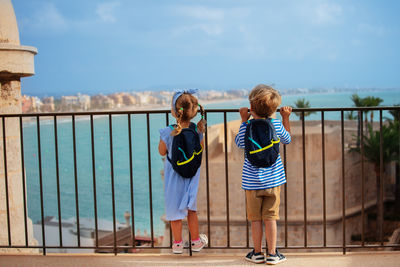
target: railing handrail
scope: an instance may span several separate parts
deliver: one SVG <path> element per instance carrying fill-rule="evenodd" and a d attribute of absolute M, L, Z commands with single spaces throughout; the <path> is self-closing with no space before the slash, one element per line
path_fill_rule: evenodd
<path fill-rule="evenodd" d="M 147 110 L 143 109 L 144 110 L 124 110 L 114 111 L 110 110 L 94 111 L 87 111 L 65 112 L 52 112 L 22 113 L 14 113 L 0 114 L 0 118 L 3 117 L 18 117 L 55 116 L 79 116 L 102 115 L 116 115 L 139 114 L 158 114 L 171 113 L 170 109 L 151 109 Z M 358 111 L 365 111 L 396 110 L 400 110 L 400 106 L 377 106 L 375 107 L 343 107 L 321 108 L 293 108 L 293 112 L 312 111 L 318 112 L 319 111 Z M 218 112 L 237 112 L 240 110 L 237 108 L 232 109 L 216 108 L 209 109 L 205 109 L 205 112 L 213 113 Z M 279 109 L 276 110 L 279 111 Z"/>

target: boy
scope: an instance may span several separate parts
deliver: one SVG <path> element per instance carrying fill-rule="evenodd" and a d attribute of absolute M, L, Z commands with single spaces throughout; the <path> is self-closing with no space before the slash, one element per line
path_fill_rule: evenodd
<path fill-rule="evenodd" d="M 254 249 L 246 255 L 246 260 L 257 263 L 277 264 L 286 260 L 285 256 L 279 253 L 276 248 L 277 230 L 277 225 L 276 221 L 279 217 L 280 191 L 281 185 L 286 183 L 285 173 L 280 156 L 279 154 L 276 160 L 270 167 L 263 167 L 259 168 L 252 165 L 246 156 L 243 166 L 242 179 L 242 187 L 246 193 L 246 203 L 247 217 L 251 222 L 252 236 Z M 266 119 L 272 117 L 281 103 L 281 97 L 278 92 L 271 87 L 263 84 L 255 86 L 249 95 L 250 107 L 250 113 L 247 107 L 240 108 L 239 110 L 242 121 L 239 131 L 235 139 L 236 145 L 240 148 L 245 148 L 245 134 L 248 121 L 251 115 L 256 119 Z M 285 144 L 289 144 L 291 140 L 289 119 L 292 109 L 291 107 L 283 107 L 279 110 L 282 117 L 282 122 L 276 119 L 272 119 L 272 124 L 281 143 Z M 262 221 L 264 221 L 268 249 L 266 259 L 261 251 L 262 237 Z"/>

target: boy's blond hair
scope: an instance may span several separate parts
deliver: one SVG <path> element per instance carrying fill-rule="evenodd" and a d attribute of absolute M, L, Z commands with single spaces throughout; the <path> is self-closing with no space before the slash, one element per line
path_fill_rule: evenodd
<path fill-rule="evenodd" d="M 269 117 L 276 112 L 277 108 L 281 103 L 281 98 L 280 94 L 276 90 L 269 86 L 263 84 L 259 84 L 253 88 L 249 95 L 249 99 L 252 110 L 260 117 Z"/>

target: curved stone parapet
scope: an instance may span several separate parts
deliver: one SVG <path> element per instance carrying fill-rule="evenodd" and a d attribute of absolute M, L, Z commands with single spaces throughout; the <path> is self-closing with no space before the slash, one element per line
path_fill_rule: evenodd
<path fill-rule="evenodd" d="M 4 43 L 0 43 L 0 79 L 9 79 L 14 78 L 25 77 L 34 75 L 34 57 L 37 53 L 37 49 L 33 47 L 27 46 L 22 46 Z"/>

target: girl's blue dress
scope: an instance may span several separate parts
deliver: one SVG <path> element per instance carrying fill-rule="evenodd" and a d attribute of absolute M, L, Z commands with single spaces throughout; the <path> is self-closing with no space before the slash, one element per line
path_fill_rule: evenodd
<path fill-rule="evenodd" d="M 200 167 L 194 177 L 189 179 L 181 177 L 179 174 L 174 171 L 172 166 L 166 158 L 164 165 L 164 194 L 165 198 L 166 220 L 172 221 L 185 219 L 189 210 L 197 211 L 197 196 L 199 184 L 200 172 Z M 171 134 L 172 130 L 170 126 L 159 130 L 161 139 L 166 145 L 168 151 L 168 155 L 171 159 L 171 150 L 173 138 Z M 200 141 L 202 141 L 203 137 L 202 133 L 199 133 Z"/>

